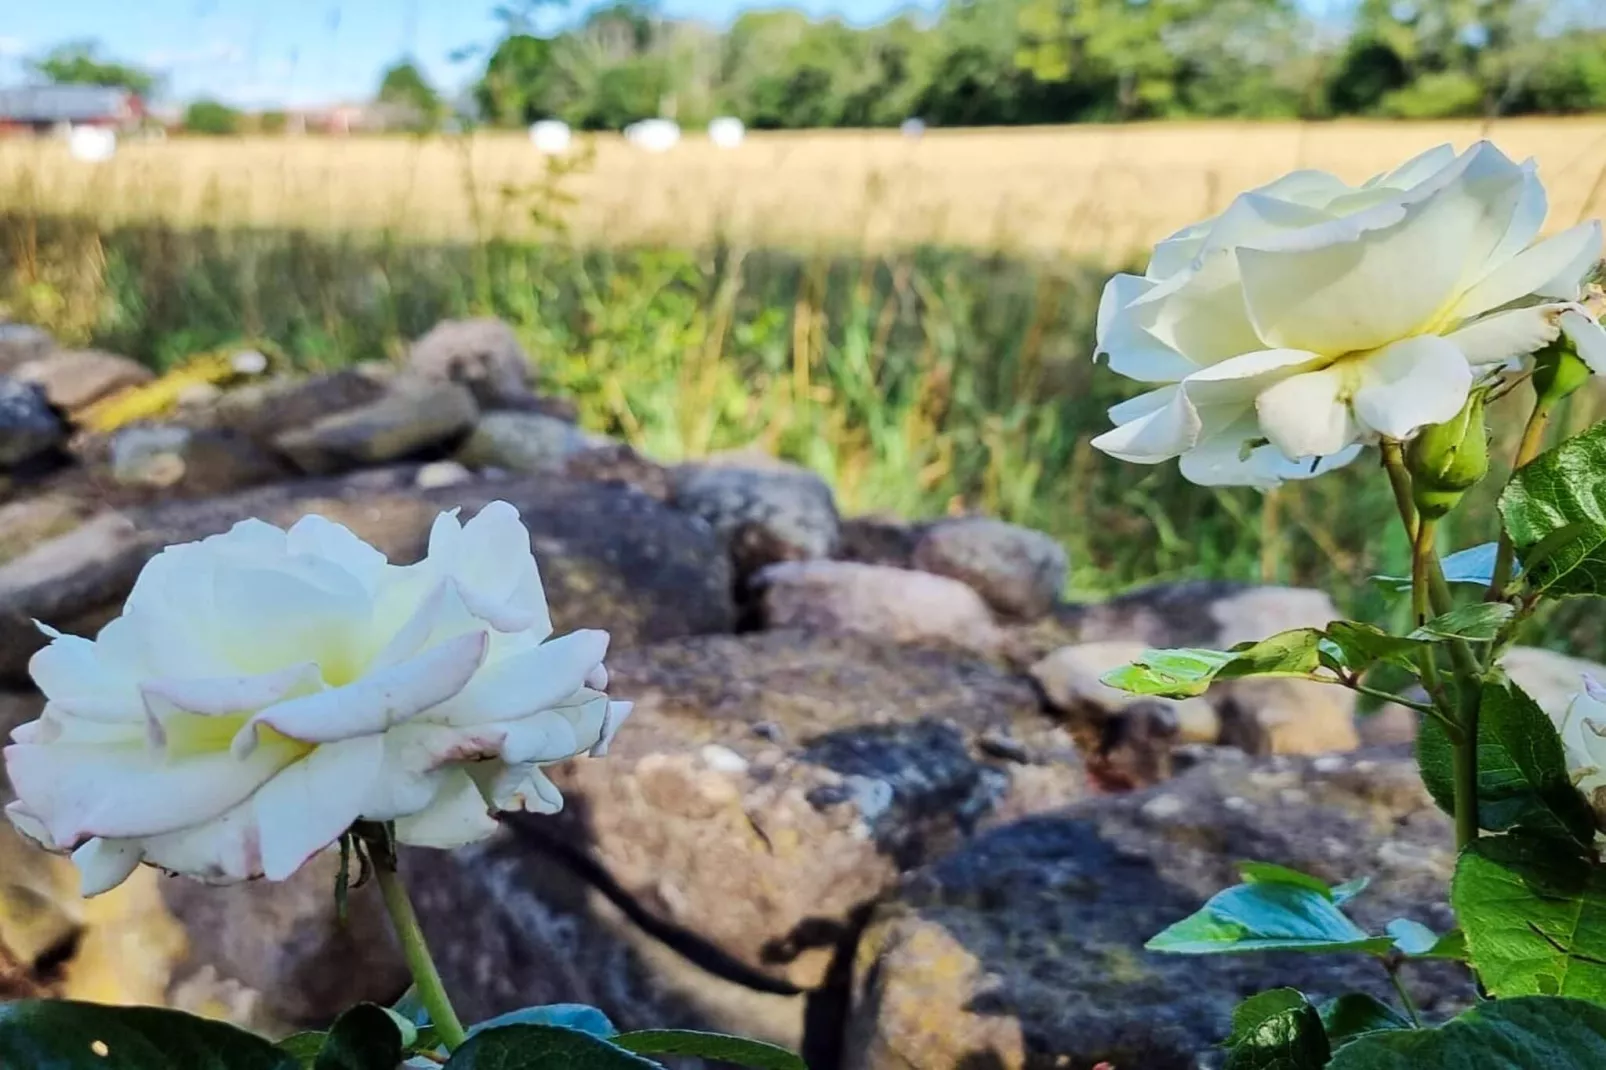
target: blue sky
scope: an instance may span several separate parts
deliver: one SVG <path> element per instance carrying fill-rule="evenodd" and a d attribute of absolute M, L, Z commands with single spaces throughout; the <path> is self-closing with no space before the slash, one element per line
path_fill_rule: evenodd
<path fill-rule="evenodd" d="M 22 78 L 22 59 L 67 39 L 96 38 L 115 56 L 165 72 L 170 96 L 183 99 L 210 94 L 243 105 L 329 102 L 370 97 L 385 66 L 402 54 L 415 54 L 435 82 L 450 89 L 470 79 L 472 62 L 454 64 L 448 56 L 464 46 L 494 41 L 499 24 L 489 14 L 496 0 L 0 0 L 0 85 Z M 908 0 L 786 0 L 787 4 L 816 14 L 835 13 L 857 22 L 872 22 L 908 5 Z M 668 14 L 725 23 L 754 0 L 663 0 L 662 9 Z M 558 9 L 548 17 L 554 24 L 575 13 Z"/>

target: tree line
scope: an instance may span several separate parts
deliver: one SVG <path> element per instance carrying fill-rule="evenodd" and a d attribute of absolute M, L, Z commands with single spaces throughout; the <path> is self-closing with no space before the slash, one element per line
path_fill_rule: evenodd
<path fill-rule="evenodd" d="M 950 0 L 936 15 L 908 14 L 865 28 L 789 10 L 747 11 L 725 30 L 661 17 L 639 0 L 622 0 L 593 9 L 569 30 L 539 37 L 516 25 L 495 45 L 471 94 L 484 120 L 511 126 L 550 116 L 584 128 L 608 129 L 661 113 L 695 126 L 715 115 L 735 115 L 754 128 L 893 126 L 913 116 L 935 125 L 1000 125 L 1186 117 L 1321 118 L 1342 115 L 1430 118 L 1606 110 L 1606 2 L 1588 0 L 1359 0 L 1337 17 L 1299 0 Z"/>
<path fill-rule="evenodd" d="M 386 70 L 375 99 L 390 110 L 392 128 L 433 129 L 448 121 L 517 126 L 552 117 L 583 129 L 618 129 L 639 119 L 665 115 L 693 127 L 727 114 L 757 129 L 895 126 L 911 118 L 942 126 L 1010 125 L 1200 117 L 1315 119 L 1350 115 L 1398 118 L 1440 118 L 1606 111 L 1606 0 L 1349 0 L 1340 12 L 1314 0 L 949 0 L 935 13 L 908 13 L 866 28 L 789 9 L 747 11 L 726 28 L 661 15 L 650 0 L 605 0 L 553 35 L 533 33 L 530 10 L 552 0 L 530 0 L 499 9 L 503 27 L 466 90 L 454 99 L 442 94 L 410 60 Z M 147 72 L 103 58 L 93 45 L 75 42 L 33 63 L 36 73 L 55 81 L 92 81 L 149 90 L 156 82 Z M 234 132 L 244 117 L 212 101 L 201 101 L 187 115 L 196 132 Z M 250 128 L 280 128 L 282 115 L 252 117 Z"/>

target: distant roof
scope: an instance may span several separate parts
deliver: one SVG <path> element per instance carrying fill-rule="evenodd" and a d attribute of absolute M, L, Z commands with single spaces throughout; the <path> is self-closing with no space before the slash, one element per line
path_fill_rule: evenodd
<path fill-rule="evenodd" d="M 87 85 L 43 85 L 0 89 L 0 120 L 23 122 L 66 122 L 128 117 L 134 93 L 122 88 Z"/>

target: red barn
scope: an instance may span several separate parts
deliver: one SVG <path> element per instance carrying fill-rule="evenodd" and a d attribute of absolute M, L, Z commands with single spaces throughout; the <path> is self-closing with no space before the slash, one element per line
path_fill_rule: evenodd
<path fill-rule="evenodd" d="M 89 85 L 55 84 L 0 89 L 0 131 L 29 131 L 45 133 L 63 126 L 93 126 L 121 130 L 136 129 L 147 115 L 144 103 L 138 95 L 127 89 Z"/>

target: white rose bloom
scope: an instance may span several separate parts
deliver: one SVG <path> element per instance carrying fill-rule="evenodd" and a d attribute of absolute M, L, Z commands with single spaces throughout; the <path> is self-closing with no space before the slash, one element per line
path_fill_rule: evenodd
<path fill-rule="evenodd" d="M 557 811 L 563 800 L 540 766 L 582 754 L 600 755 L 631 707 L 605 696 L 607 633 L 583 630 L 555 639 L 527 532 L 511 504 L 494 502 L 463 526 L 451 512 L 436 519 L 425 561 L 400 568 L 341 525 L 310 515 L 286 531 L 259 521 L 241 522 L 226 534 L 165 549 L 145 567 L 122 611 L 93 641 L 57 633 L 29 666 L 48 703 L 40 719 L 17 728 L 3 758 L 18 800 L 5 809 L 18 829 L 51 850 L 71 851 L 91 896 L 120 884 L 142 862 L 213 882 L 286 878 L 359 820 L 394 823 L 401 843 L 452 848 L 494 832 L 493 810 Z"/>
<path fill-rule="evenodd" d="M 1559 717 L 1552 713 L 1565 750 L 1567 763 L 1575 784 L 1590 800 L 1596 812 L 1606 819 L 1606 689 L 1600 682 L 1585 676 L 1583 689 L 1572 700 Z"/>
<path fill-rule="evenodd" d="M 1099 449 L 1124 460 L 1152 464 L 1180 456 L 1183 474 L 1197 483 L 1269 486 L 1347 464 L 1364 444 L 1383 438 L 1404 440 L 1424 426 L 1445 421 L 1461 409 L 1476 378 L 1538 351 L 1566 329 L 1593 370 L 1606 373 L 1606 333 L 1580 299 L 1601 251 L 1601 224 L 1591 221 L 1536 242 L 1548 206 L 1532 162 L 1518 166 L 1485 141 L 1458 156 L 1444 145 L 1356 188 L 1325 172 L 1299 171 L 1239 197 L 1220 216 L 1179 232 L 1158 246 L 1144 275 L 1118 274 L 1103 293 L 1097 327 L 1098 347 L 1118 373 L 1162 387 L 1111 409 L 1116 428 L 1093 440 Z"/>

